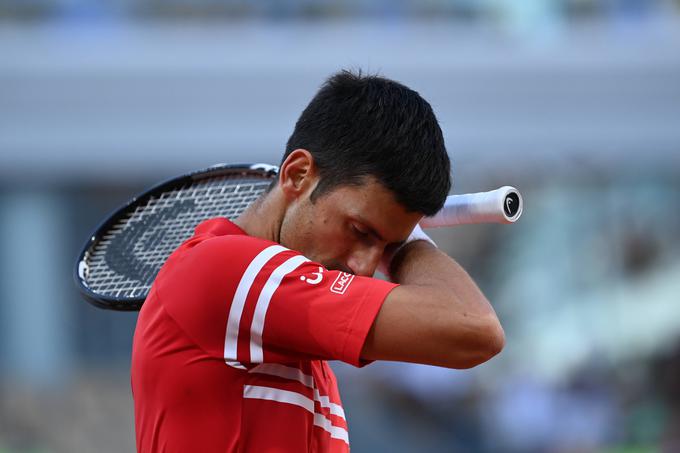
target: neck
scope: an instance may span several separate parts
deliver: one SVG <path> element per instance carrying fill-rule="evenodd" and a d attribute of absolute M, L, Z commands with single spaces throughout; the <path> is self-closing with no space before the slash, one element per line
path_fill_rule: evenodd
<path fill-rule="evenodd" d="M 280 233 L 284 210 L 282 204 L 278 202 L 276 194 L 272 191 L 261 196 L 233 221 L 238 226 L 250 236 L 256 237 L 274 242 L 280 243 Z"/>

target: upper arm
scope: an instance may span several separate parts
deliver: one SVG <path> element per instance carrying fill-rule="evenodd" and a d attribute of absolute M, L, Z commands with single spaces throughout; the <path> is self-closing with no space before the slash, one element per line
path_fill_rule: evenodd
<path fill-rule="evenodd" d="M 361 350 L 377 314 L 386 296 L 396 285 L 392 283 L 366 277 L 357 276 L 339 271 L 325 269 L 317 263 L 307 262 L 285 277 L 271 299 L 264 326 L 262 340 L 265 352 L 264 361 L 279 361 L 288 358 L 319 358 L 329 360 L 340 360 L 358 366 L 366 364 L 361 357 Z"/>
<path fill-rule="evenodd" d="M 223 359 L 228 363 L 285 362 L 314 359 L 340 360 L 362 366 L 361 349 L 385 296 L 396 284 L 330 270 L 278 245 L 258 246 L 253 250 L 234 246 L 239 239 L 214 238 L 194 248 L 175 267 L 171 273 L 165 273 L 159 294 L 164 304 L 177 323 L 194 342 L 214 357 Z"/>
<path fill-rule="evenodd" d="M 388 360 L 412 362 L 455 368 L 469 368 L 487 360 L 497 353 L 503 347 L 504 337 L 502 329 L 495 314 L 492 310 L 487 313 L 468 313 L 456 303 L 455 295 L 441 288 L 415 285 L 401 285 L 389 293 L 376 317 L 362 350 L 362 358 L 369 360 Z M 480 293 L 477 297 L 485 297 Z"/>

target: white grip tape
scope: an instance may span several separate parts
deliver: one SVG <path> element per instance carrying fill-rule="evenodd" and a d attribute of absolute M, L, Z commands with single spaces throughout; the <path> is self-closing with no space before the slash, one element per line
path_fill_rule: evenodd
<path fill-rule="evenodd" d="M 513 223 L 521 216 L 523 205 L 521 194 L 514 187 L 506 186 L 492 191 L 459 195 L 452 195 L 448 197 L 443 208 L 435 216 L 423 218 L 419 224 L 424 228 L 452 226 L 463 224 L 492 223 Z M 504 208 L 506 204 L 511 204 L 519 202 L 515 215 L 507 215 Z M 516 194 L 516 201 L 508 195 Z"/>

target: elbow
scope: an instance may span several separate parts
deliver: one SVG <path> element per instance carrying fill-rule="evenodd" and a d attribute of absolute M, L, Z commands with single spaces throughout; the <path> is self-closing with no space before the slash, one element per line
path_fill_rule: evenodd
<path fill-rule="evenodd" d="M 505 333 L 498 319 L 494 316 L 493 318 L 484 323 L 483 327 L 479 326 L 477 330 L 471 334 L 469 341 L 469 346 L 468 353 L 463 355 L 463 357 L 459 357 L 455 364 L 452 368 L 463 369 L 469 369 L 486 362 L 501 352 L 505 345 Z"/>
<path fill-rule="evenodd" d="M 495 320 L 489 328 L 487 334 L 488 340 L 485 353 L 486 359 L 483 361 L 487 361 L 501 352 L 505 346 L 506 339 L 504 331 L 498 319 Z"/>

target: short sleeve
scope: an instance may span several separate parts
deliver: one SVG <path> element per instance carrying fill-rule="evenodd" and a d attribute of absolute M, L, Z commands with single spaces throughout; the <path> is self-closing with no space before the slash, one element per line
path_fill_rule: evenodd
<path fill-rule="evenodd" d="M 396 285 L 392 283 L 372 278 L 356 276 L 345 272 L 328 270 L 317 263 L 307 261 L 284 276 L 273 294 L 264 320 L 263 337 L 263 361 L 279 361 L 289 357 L 316 358 L 340 360 L 356 366 L 362 366 L 369 363 L 360 359 L 361 349 L 386 296 Z"/>
<path fill-rule="evenodd" d="M 385 281 L 327 269 L 296 252 L 277 244 L 246 236 L 221 236 L 200 243 L 176 259 L 170 268 L 162 271 L 157 282 L 160 302 L 187 336 L 210 355 L 222 358 L 228 364 L 239 367 L 268 362 L 282 363 L 301 360 L 340 360 L 356 366 L 368 364 L 359 357 L 366 338 L 387 294 L 397 285 Z"/>

